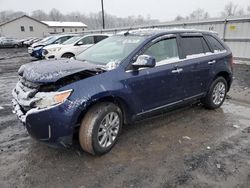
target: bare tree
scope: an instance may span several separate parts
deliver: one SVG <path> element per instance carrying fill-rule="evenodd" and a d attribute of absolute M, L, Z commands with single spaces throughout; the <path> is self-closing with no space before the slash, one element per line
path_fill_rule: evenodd
<path fill-rule="evenodd" d="M 221 14 L 223 18 L 224 17 L 236 16 L 238 5 L 233 3 L 234 2 L 229 2 L 229 3 L 225 5 L 224 10 Z"/>
<path fill-rule="evenodd" d="M 50 19 L 49 18 L 49 17 L 44 11 L 40 10 L 36 10 L 31 13 L 31 17 L 32 17 L 36 19 L 42 21 Z"/>
<path fill-rule="evenodd" d="M 25 14 L 24 12 L 20 11 L 15 12 L 11 11 L 7 11 L 9 10 L 5 11 L 1 11 L 0 14 L 0 23 L 3 22 L 5 22 L 21 16 Z"/>
<path fill-rule="evenodd" d="M 208 12 L 207 12 L 202 9 L 199 8 L 195 10 L 189 15 L 189 19 L 192 20 L 196 20 L 205 19 L 209 18 L 209 16 Z"/>
<path fill-rule="evenodd" d="M 246 15 L 244 9 L 243 8 L 240 8 L 238 11 L 237 9 L 236 16 L 242 16 Z"/>
<path fill-rule="evenodd" d="M 50 11 L 49 15 L 49 19 L 50 17 L 51 21 L 63 21 L 64 19 L 64 17 L 62 13 L 58 10 L 54 8 Z"/>
<path fill-rule="evenodd" d="M 89 26 L 87 27 L 90 29 L 101 29 L 102 27 L 102 19 L 101 12 L 96 13 L 92 13 L 88 15 L 86 15 L 82 13 L 77 12 L 73 12 L 68 14 L 63 14 L 59 11 L 56 9 L 52 9 L 48 14 L 45 12 L 41 10 L 36 10 L 31 13 L 30 16 L 35 18 L 41 21 L 80 21 L 84 23 Z M 149 24 L 155 24 L 160 22 L 157 20 L 151 19 L 149 15 L 148 14 L 146 18 L 140 15 L 138 16 L 131 16 L 124 18 L 122 18 L 105 13 L 105 18 L 106 26 L 107 28 L 126 27 L 142 25 Z M 23 12 L 4 11 L 0 12 L 0 22 L 4 22 L 12 19 L 21 15 L 26 14 Z"/>
<path fill-rule="evenodd" d="M 248 6 L 247 9 L 247 13 L 249 16 L 250 12 L 250 6 Z"/>
<path fill-rule="evenodd" d="M 206 19 L 210 17 L 208 12 L 207 12 L 202 9 L 199 8 L 195 10 L 191 13 L 190 14 L 190 15 L 185 17 L 178 15 L 175 19 L 175 21 L 179 21 L 192 20 L 199 20 Z"/>
<path fill-rule="evenodd" d="M 185 18 L 179 15 L 173 20 L 177 21 L 181 21 L 186 19 Z"/>

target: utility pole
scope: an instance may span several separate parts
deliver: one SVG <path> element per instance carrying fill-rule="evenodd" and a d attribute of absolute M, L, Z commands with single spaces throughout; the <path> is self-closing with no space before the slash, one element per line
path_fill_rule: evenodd
<path fill-rule="evenodd" d="M 105 24 L 104 11 L 103 0 L 101 0 L 102 12 L 102 24 L 104 30 L 105 28 Z"/>

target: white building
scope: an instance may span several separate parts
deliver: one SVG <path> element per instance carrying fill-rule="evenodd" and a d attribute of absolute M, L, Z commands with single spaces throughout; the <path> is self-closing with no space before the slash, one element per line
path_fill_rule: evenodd
<path fill-rule="evenodd" d="M 29 37 L 37 37 L 41 38 L 51 34 L 60 33 L 74 33 L 81 32 L 87 29 L 87 25 L 81 22 L 68 22 L 46 21 L 40 21 L 26 15 L 22 16 L 4 23 L 0 23 L 0 37 L 4 36 L 5 37 L 11 37 L 19 39 L 21 39 Z"/>

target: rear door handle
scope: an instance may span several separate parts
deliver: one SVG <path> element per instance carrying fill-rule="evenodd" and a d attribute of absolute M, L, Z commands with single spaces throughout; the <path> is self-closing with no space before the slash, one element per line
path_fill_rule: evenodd
<path fill-rule="evenodd" d="M 178 68 L 173 70 L 172 69 L 172 73 L 179 73 L 183 71 L 183 69 L 182 68 Z"/>
<path fill-rule="evenodd" d="M 216 62 L 216 60 L 212 60 L 214 61 L 209 61 L 208 63 L 209 65 L 217 63 Z"/>

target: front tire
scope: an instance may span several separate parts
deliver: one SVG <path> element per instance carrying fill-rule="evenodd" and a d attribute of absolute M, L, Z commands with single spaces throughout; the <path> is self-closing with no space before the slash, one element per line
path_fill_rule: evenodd
<path fill-rule="evenodd" d="M 62 55 L 62 58 L 70 58 L 76 56 L 74 54 L 70 53 L 66 53 Z"/>
<path fill-rule="evenodd" d="M 228 90 L 228 85 L 225 79 L 226 78 L 221 77 L 217 77 L 212 83 L 208 92 L 206 96 L 202 101 L 205 107 L 209 109 L 215 109 L 220 107 L 223 103 L 226 97 L 226 94 Z"/>
<path fill-rule="evenodd" d="M 81 123 L 79 134 L 79 141 L 82 149 L 87 152 L 94 155 L 101 155 L 106 153 L 110 151 L 115 144 L 120 133 L 122 128 L 123 120 L 122 113 L 119 107 L 112 103 L 107 102 L 101 103 L 94 106 L 86 113 Z"/>

